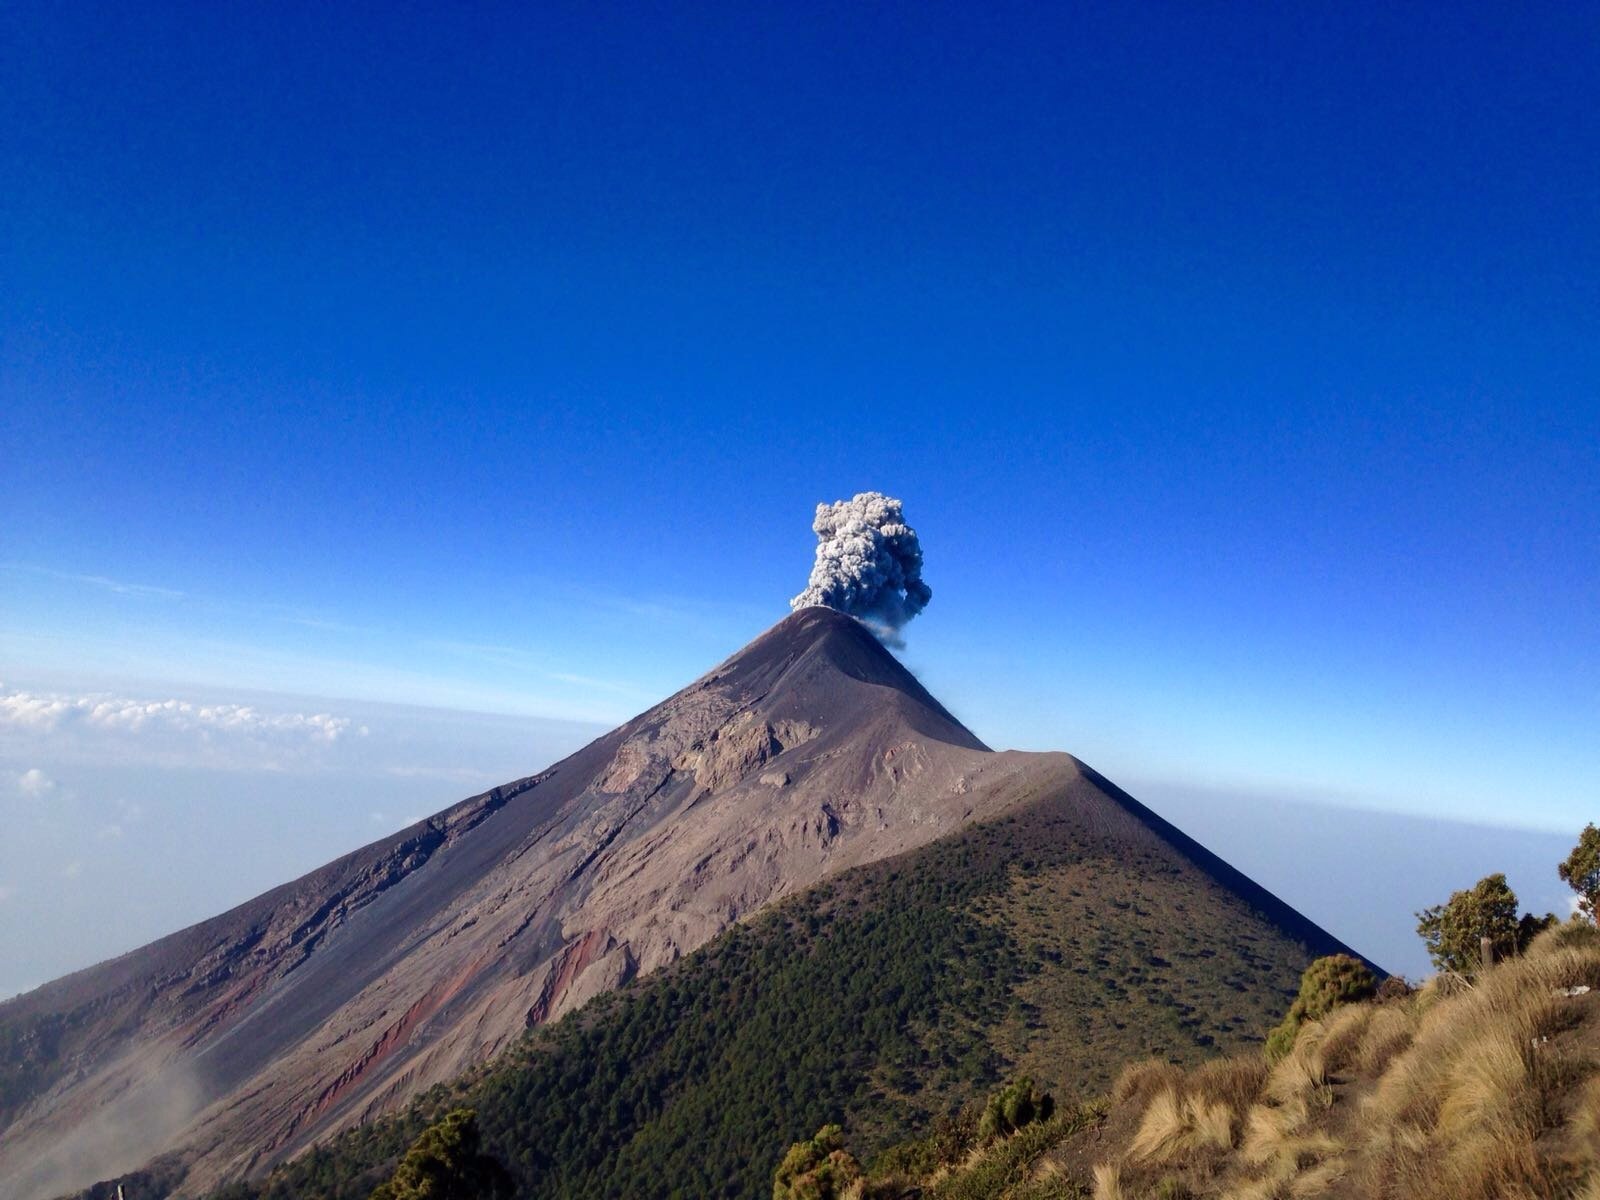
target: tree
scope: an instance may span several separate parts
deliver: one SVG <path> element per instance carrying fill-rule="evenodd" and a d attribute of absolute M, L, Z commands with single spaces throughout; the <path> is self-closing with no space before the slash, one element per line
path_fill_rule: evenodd
<path fill-rule="evenodd" d="M 480 1142 L 474 1109 L 455 1109 L 424 1131 L 405 1153 L 392 1178 L 375 1189 L 370 1200 L 491 1200 L 512 1195 L 514 1189 L 509 1175 L 495 1159 L 480 1153 Z"/>
<path fill-rule="evenodd" d="M 1339 1006 L 1370 998 L 1376 994 L 1378 984 L 1375 976 L 1362 962 L 1344 953 L 1317 958 L 1303 971 L 1298 993 L 1283 1021 L 1269 1033 L 1266 1046 L 1267 1056 L 1275 1062 L 1291 1050 L 1301 1027 L 1307 1022 L 1319 1020 Z"/>
<path fill-rule="evenodd" d="M 862 1177 L 862 1171 L 858 1161 L 845 1150 L 840 1125 L 826 1125 L 812 1138 L 792 1145 L 774 1174 L 773 1200 L 837 1200 L 849 1184 Z"/>
<path fill-rule="evenodd" d="M 1559 877 L 1577 893 L 1579 910 L 1592 921 L 1600 919 L 1600 830 L 1592 822 L 1584 828 L 1575 847 L 1567 859 L 1558 866 Z"/>
<path fill-rule="evenodd" d="M 1497 958 L 1521 952 L 1536 934 L 1554 922 L 1555 917 L 1518 916 L 1518 901 L 1502 872 L 1482 878 L 1472 889 L 1454 892 L 1446 903 L 1419 912 L 1418 931 L 1427 945 L 1433 964 L 1441 970 L 1472 974 L 1480 967 L 1482 957 L 1481 940 L 1488 937 Z"/>

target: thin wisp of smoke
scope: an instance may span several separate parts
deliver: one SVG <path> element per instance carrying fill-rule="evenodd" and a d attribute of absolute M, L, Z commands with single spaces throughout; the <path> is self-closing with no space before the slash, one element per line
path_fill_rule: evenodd
<path fill-rule="evenodd" d="M 830 607 L 859 619 L 891 645 L 902 644 L 899 634 L 904 625 L 927 605 L 932 591 L 921 579 L 923 556 L 917 533 L 904 522 L 902 501 L 877 492 L 861 492 L 849 500 L 818 504 L 813 527 L 819 542 L 807 589 L 790 601 L 793 610 L 815 605 Z"/>

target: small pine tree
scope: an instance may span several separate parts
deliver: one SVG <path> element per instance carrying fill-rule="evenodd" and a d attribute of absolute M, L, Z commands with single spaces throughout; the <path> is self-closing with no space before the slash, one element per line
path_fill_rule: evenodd
<path fill-rule="evenodd" d="M 1320 1019 L 1339 1006 L 1370 998 L 1376 994 L 1378 985 L 1375 976 L 1362 962 L 1348 955 L 1338 954 L 1315 959 L 1303 972 L 1298 993 L 1283 1021 L 1269 1033 L 1265 1049 L 1269 1059 L 1276 1061 L 1286 1055 L 1293 1046 L 1300 1029 L 1305 1023 Z"/>
<path fill-rule="evenodd" d="M 1600 830 L 1592 822 L 1584 828 L 1575 847 L 1567 859 L 1558 866 L 1558 874 L 1577 894 L 1579 911 L 1593 921 L 1600 919 Z"/>
<path fill-rule="evenodd" d="M 1446 903 L 1418 912 L 1418 931 L 1427 945 L 1431 960 L 1438 969 L 1473 975 L 1482 964 L 1481 939 L 1488 938 L 1497 958 L 1521 952 L 1539 932 L 1556 922 L 1555 916 L 1518 915 L 1518 900 L 1502 872 L 1485 877 L 1470 889 L 1455 892 Z"/>
<path fill-rule="evenodd" d="M 496 1160 L 481 1153 L 475 1110 L 458 1108 L 446 1114 L 441 1120 L 424 1130 L 405 1154 L 392 1177 L 372 1192 L 370 1200 L 495 1200 L 511 1196 L 514 1187 L 508 1174 Z"/>

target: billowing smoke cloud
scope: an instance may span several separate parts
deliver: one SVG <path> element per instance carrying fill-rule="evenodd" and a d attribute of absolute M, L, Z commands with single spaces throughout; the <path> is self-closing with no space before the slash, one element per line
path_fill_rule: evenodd
<path fill-rule="evenodd" d="M 904 522 L 901 501 L 877 492 L 863 492 L 846 501 L 818 505 L 813 527 L 819 541 L 808 587 L 790 602 L 793 610 L 818 604 L 844 612 L 868 624 L 884 641 L 900 646 L 900 629 L 927 605 L 932 593 L 921 577 L 923 557 L 917 533 Z"/>

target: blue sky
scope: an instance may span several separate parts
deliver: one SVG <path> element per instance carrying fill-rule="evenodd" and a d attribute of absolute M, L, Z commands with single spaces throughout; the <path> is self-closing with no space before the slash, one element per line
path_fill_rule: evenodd
<path fill-rule="evenodd" d="M 991 744 L 1072 750 L 1135 790 L 1198 787 L 1572 833 L 1595 814 L 1600 762 L 1600 121 L 1600 13 L 1591 6 L 1083 6 L 340 6 L 70 6 L 22 4 L 1 16 L 0 252 L 0 689 L 33 696 L 190 699 L 223 691 L 280 694 L 285 713 L 386 703 L 606 725 L 681 685 L 780 616 L 809 569 L 811 507 L 870 487 L 901 496 L 924 542 L 934 601 L 907 632 L 906 662 Z M 37 733 L 20 734 L 5 762 L 18 781 L 51 755 L 60 795 L 96 791 Z M 526 725 L 531 760 L 576 726 Z"/>

